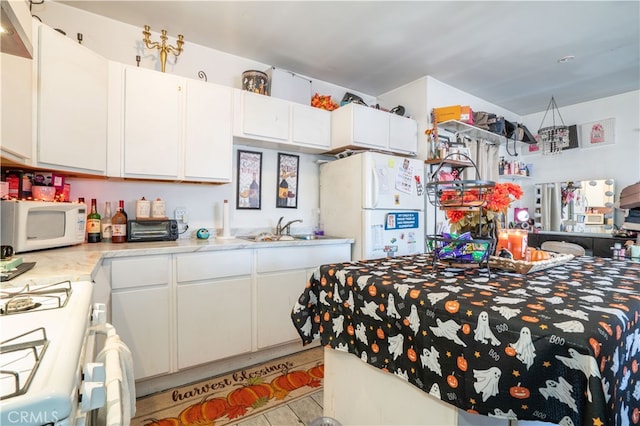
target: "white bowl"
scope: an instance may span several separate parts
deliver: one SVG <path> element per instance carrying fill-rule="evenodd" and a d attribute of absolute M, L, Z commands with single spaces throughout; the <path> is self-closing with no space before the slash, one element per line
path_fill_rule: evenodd
<path fill-rule="evenodd" d="M 32 186 L 32 195 L 34 199 L 45 201 L 54 201 L 56 193 L 56 188 L 51 186 Z"/>

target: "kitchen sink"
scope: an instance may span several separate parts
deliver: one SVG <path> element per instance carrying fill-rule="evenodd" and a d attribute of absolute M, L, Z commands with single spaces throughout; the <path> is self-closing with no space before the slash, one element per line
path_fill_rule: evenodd
<path fill-rule="evenodd" d="M 273 234 L 267 233 L 263 233 L 258 235 L 240 236 L 236 236 L 236 238 L 254 242 L 269 242 L 284 241 L 307 240 L 312 240 L 324 238 L 331 238 L 324 236 L 318 236 L 311 234 L 293 235 L 289 235 L 277 236 Z"/>

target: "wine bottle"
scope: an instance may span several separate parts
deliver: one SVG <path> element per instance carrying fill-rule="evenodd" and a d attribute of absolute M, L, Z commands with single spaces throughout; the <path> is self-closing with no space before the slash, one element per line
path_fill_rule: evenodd
<path fill-rule="evenodd" d="M 119 200 L 119 208 L 122 212 L 124 215 L 127 220 L 128 218 L 128 216 L 125 210 L 124 205 L 124 200 Z"/>
<path fill-rule="evenodd" d="M 112 236 L 112 223 L 111 219 L 112 217 L 111 204 L 108 200 L 105 203 L 104 215 L 101 222 L 102 237 L 102 241 L 105 242 L 110 241 Z"/>
<path fill-rule="evenodd" d="M 288 201 L 288 184 L 286 180 L 286 175 L 283 173 L 281 181 L 279 185 L 278 192 L 277 207 L 287 207 Z"/>
<path fill-rule="evenodd" d="M 259 206 L 259 201 L 260 187 L 256 180 L 256 175 L 254 172 L 253 176 L 253 180 L 250 185 L 249 190 L 249 207 L 258 208 Z"/>
<path fill-rule="evenodd" d="M 101 241 L 101 216 L 97 213 L 96 199 L 91 199 L 91 205 L 90 212 L 87 216 L 87 241 L 90 243 L 97 243 Z"/>
<path fill-rule="evenodd" d="M 112 224 L 112 243 L 125 243 L 127 240 L 127 218 L 124 211 L 124 201 L 120 200 L 118 209 L 114 215 L 111 220 Z"/>

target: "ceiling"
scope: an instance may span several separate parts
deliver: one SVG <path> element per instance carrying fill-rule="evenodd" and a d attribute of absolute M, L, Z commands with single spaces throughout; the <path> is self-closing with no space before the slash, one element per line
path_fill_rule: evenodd
<path fill-rule="evenodd" d="M 640 89 L 640 1 L 630 1 L 302 1 L 284 2 L 262 1 L 99 1 L 74 1 L 63 3 L 140 27 L 149 24 L 152 30 L 167 29 L 170 38 L 184 33 L 186 49 L 193 43 L 257 61 L 374 96 L 381 94 L 427 75 L 520 115 L 546 110 L 552 95 L 560 107 Z M 568 55 L 576 56 L 574 60 L 564 63 L 557 60 Z"/>

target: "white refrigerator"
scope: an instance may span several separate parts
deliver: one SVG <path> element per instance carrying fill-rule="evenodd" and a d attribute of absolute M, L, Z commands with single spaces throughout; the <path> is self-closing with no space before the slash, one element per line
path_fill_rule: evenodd
<path fill-rule="evenodd" d="M 424 163 L 420 160 L 400 157 L 374 152 L 363 152 L 320 165 L 320 221 L 326 235 L 352 238 L 356 240 L 352 247 L 352 260 L 361 260 L 424 253 L 425 249 L 424 200 L 425 195 L 424 182 Z"/>

